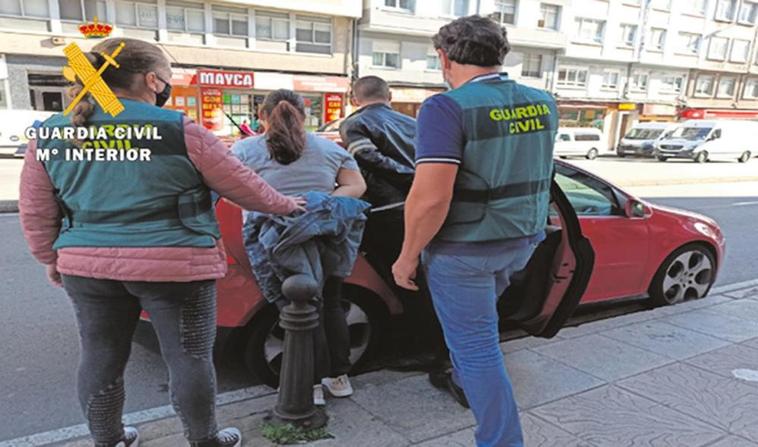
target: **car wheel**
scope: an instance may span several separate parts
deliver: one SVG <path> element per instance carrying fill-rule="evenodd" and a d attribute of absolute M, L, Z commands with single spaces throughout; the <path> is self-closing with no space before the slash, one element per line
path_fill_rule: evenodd
<path fill-rule="evenodd" d="M 593 148 L 586 154 L 586 158 L 589 160 L 593 160 L 597 158 L 598 154 L 598 150 L 594 148 Z"/>
<path fill-rule="evenodd" d="M 686 300 L 703 298 L 709 291 L 715 278 L 715 260 L 713 255 L 705 246 L 698 244 L 690 244 L 676 250 L 664 260 L 652 281 L 649 290 L 650 297 L 656 306 L 672 305 Z"/>
<path fill-rule="evenodd" d="M 668 159 L 668 157 L 658 156 L 656 157 L 658 161 L 662 162 L 666 162 Z"/>
<path fill-rule="evenodd" d="M 245 367 L 263 383 L 276 389 L 279 385 L 279 375 L 282 364 L 285 332 L 279 325 L 279 312 L 275 305 L 266 305 L 250 323 L 243 355 Z M 343 304 L 350 334 L 350 359 L 353 371 L 359 369 L 372 355 L 379 343 L 387 317 L 387 312 L 382 303 L 367 291 L 346 284 L 343 288 Z"/>
<path fill-rule="evenodd" d="M 738 162 L 743 163 L 745 163 L 749 161 L 751 157 L 751 153 L 748 151 L 746 151 L 739 157 Z"/>
<path fill-rule="evenodd" d="M 695 162 L 700 163 L 704 163 L 708 161 L 708 153 L 705 151 L 701 151 L 703 152 L 698 153 L 694 159 Z"/>

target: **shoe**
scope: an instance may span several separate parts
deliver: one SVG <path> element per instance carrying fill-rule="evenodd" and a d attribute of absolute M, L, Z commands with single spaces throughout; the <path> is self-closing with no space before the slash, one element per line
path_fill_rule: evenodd
<path fill-rule="evenodd" d="M 335 378 L 326 378 L 322 379 L 322 385 L 326 387 L 329 393 L 333 396 L 338 398 L 347 397 L 351 396 L 354 391 L 347 375 L 343 374 Z"/>
<path fill-rule="evenodd" d="M 114 445 L 114 447 L 139 447 L 139 434 L 136 428 L 132 427 L 124 427 L 124 433 L 123 437 L 119 442 Z"/>
<path fill-rule="evenodd" d="M 452 374 L 448 374 L 447 381 L 447 388 L 450 393 L 457 402 L 466 409 L 470 409 L 470 406 L 466 396 L 464 390 L 454 382 Z"/>
<path fill-rule="evenodd" d="M 442 370 L 438 369 L 438 370 L 429 371 L 428 378 L 431 384 L 436 388 L 440 389 L 447 390 L 447 379 L 451 372 L 443 369 Z"/>
<path fill-rule="evenodd" d="M 321 384 L 318 384 L 313 386 L 313 399 L 314 405 L 319 406 L 324 406 L 326 405 L 323 388 Z"/>
<path fill-rule="evenodd" d="M 241 433 L 237 428 L 229 427 L 230 428 L 225 428 L 217 432 L 215 436 L 209 440 L 205 441 L 193 442 L 190 443 L 191 447 L 240 447 L 242 444 L 242 437 Z"/>

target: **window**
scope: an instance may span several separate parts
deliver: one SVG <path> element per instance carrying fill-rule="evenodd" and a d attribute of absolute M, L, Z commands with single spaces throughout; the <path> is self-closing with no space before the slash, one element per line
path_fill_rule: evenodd
<path fill-rule="evenodd" d="M 750 45 L 750 41 L 746 40 L 741 40 L 735 39 L 732 44 L 730 56 L 730 61 L 744 63 L 748 61 L 749 57 Z"/>
<path fill-rule="evenodd" d="M 442 5 L 442 14 L 445 16 L 449 16 L 460 17 L 468 15 L 469 9 L 469 0 L 443 0 Z"/>
<path fill-rule="evenodd" d="M 289 15 L 285 13 L 275 13 L 256 11 L 255 16 L 255 25 L 256 39 L 266 40 L 285 41 L 289 40 L 290 36 L 290 28 Z"/>
<path fill-rule="evenodd" d="M 618 89 L 620 73 L 618 71 L 610 70 L 605 70 L 603 73 L 603 79 L 601 87 L 604 89 L 608 89 L 613 90 Z"/>
<path fill-rule="evenodd" d="M 666 10 L 666 11 L 670 10 L 671 6 L 671 0 L 651 0 L 651 4 L 652 8 L 660 10 Z"/>
<path fill-rule="evenodd" d="M 566 166 L 556 165 L 556 172 L 555 179 L 561 189 L 565 194 L 578 216 L 603 216 L 622 215 L 621 210 L 617 203 L 614 192 L 610 186 L 606 184 Z M 580 135 L 577 134 L 577 141 Z"/>
<path fill-rule="evenodd" d="M 708 51 L 707 58 L 713 60 L 718 60 L 722 61 L 726 59 L 727 52 L 729 45 L 729 39 L 721 37 L 711 37 L 710 39 Z"/>
<path fill-rule="evenodd" d="M 664 49 L 666 37 L 666 30 L 662 28 L 651 28 L 649 45 L 652 50 L 663 51 Z"/>
<path fill-rule="evenodd" d="M 576 34 L 579 40 L 589 42 L 602 43 L 604 31 L 605 21 L 583 18 L 576 18 Z"/>
<path fill-rule="evenodd" d="M 577 141 L 599 141 L 601 140 L 600 135 L 593 133 L 586 133 L 576 132 L 574 140 Z"/>
<path fill-rule="evenodd" d="M 130 1 L 117 1 L 115 5 L 116 7 L 116 23 L 120 25 L 144 28 L 155 29 L 158 27 L 158 12 L 157 5 L 153 4 L 141 3 Z"/>
<path fill-rule="evenodd" d="M 413 10 L 413 0 L 384 0 L 385 7 L 387 7 L 411 11 Z"/>
<path fill-rule="evenodd" d="M 695 96 L 713 96 L 713 93 L 715 84 L 715 80 L 714 76 L 710 75 L 700 75 L 697 79 L 695 89 Z"/>
<path fill-rule="evenodd" d="M 679 50 L 684 53 L 696 55 L 699 51 L 701 42 L 701 35 L 696 33 L 680 32 L 679 35 Z"/>
<path fill-rule="evenodd" d="M 217 35 L 226 36 L 232 36 L 245 37 L 249 36 L 248 17 L 247 11 L 243 9 L 220 7 L 213 6 L 213 33 Z"/>
<path fill-rule="evenodd" d="M 394 42 L 374 41 L 372 51 L 372 65 L 375 67 L 391 68 L 395 69 L 400 68 L 400 46 L 399 42 Z"/>
<path fill-rule="evenodd" d="M 685 13 L 693 14 L 698 15 L 705 15 L 707 3 L 707 0 L 689 0 L 683 3 Z"/>
<path fill-rule="evenodd" d="M 758 99 L 758 79 L 749 79 L 746 83 L 744 92 L 743 97 L 747 99 Z"/>
<path fill-rule="evenodd" d="M 588 70 L 585 68 L 560 68 L 558 74 L 558 81 L 556 85 L 566 87 L 585 87 L 587 82 Z"/>
<path fill-rule="evenodd" d="M 720 77 L 719 81 L 717 93 L 717 97 L 722 98 L 733 98 L 734 96 L 736 84 L 736 78 L 732 77 Z"/>
<path fill-rule="evenodd" d="M 638 92 L 645 92 L 647 89 L 649 77 L 648 73 L 633 73 L 629 80 L 629 86 L 630 90 Z"/>
<path fill-rule="evenodd" d="M 173 3 L 168 3 L 166 7 L 166 11 L 167 29 L 172 30 L 186 32 L 192 32 L 203 33 L 205 30 L 204 18 L 205 20 L 203 6 L 199 4 L 194 4 L 190 6 L 190 4 Z"/>
<path fill-rule="evenodd" d="M 7 15 L 25 17 L 35 17 L 48 18 L 50 15 L 48 0 L 4 0 L 0 2 L 0 15 Z"/>
<path fill-rule="evenodd" d="M 517 3 L 517 0 L 495 0 L 495 12 L 489 16 L 491 18 L 502 25 L 505 24 L 515 24 L 515 19 Z"/>
<path fill-rule="evenodd" d="M 426 66 L 427 70 L 440 71 L 441 69 L 441 65 L 440 60 L 437 54 L 428 54 L 426 57 Z"/>
<path fill-rule="evenodd" d="M 326 54 L 331 54 L 332 32 L 332 24 L 330 19 L 313 17 L 297 16 L 296 29 L 296 51 L 300 52 Z"/>
<path fill-rule="evenodd" d="M 631 47 L 633 46 L 636 38 L 637 30 L 637 26 L 630 24 L 622 24 L 621 26 L 620 45 Z"/>
<path fill-rule="evenodd" d="M 662 80 L 661 85 L 660 91 L 663 93 L 680 93 L 684 84 L 684 76 L 664 76 Z"/>
<path fill-rule="evenodd" d="M 547 29 L 558 30 L 559 26 L 561 7 L 557 5 L 542 3 L 540 6 L 540 19 L 538 23 L 538 27 Z"/>
<path fill-rule="evenodd" d="M 723 21 L 733 21 L 735 14 L 736 10 L 737 0 L 716 0 L 715 19 Z"/>
<path fill-rule="evenodd" d="M 738 21 L 741 23 L 753 25 L 756 23 L 756 16 L 758 12 L 758 4 L 747 0 L 743 0 L 740 9 L 738 17 Z"/>
<path fill-rule="evenodd" d="M 529 78 L 542 78 L 542 55 L 534 53 L 524 53 L 523 58 L 521 76 Z"/>
<path fill-rule="evenodd" d="M 104 19 L 106 16 L 104 0 L 58 0 L 59 5 L 60 17 L 63 20 L 76 21 L 81 22 L 87 20 L 93 20 L 95 16 Z M 155 15 L 157 28 L 157 9 Z M 6 3 L 4 0 L 0 3 Z M 25 5 L 28 2 L 24 0 Z"/>

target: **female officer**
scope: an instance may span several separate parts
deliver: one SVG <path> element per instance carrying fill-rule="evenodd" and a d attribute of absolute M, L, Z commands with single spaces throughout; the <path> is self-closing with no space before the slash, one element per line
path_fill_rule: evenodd
<path fill-rule="evenodd" d="M 211 357 L 216 328 L 216 293 L 214 280 L 224 276 L 226 269 L 225 255 L 210 197 L 211 189 L 250 210 L 286 215 L 300 208 L 301 200 L 283 196 L 235 158 L 215 136 L 180 113 L 160 108 L 170 96 L 171 64 L 156 45 L 133 39 L 108 39 L 96 45 L 87 57 L 97 70 L 123 41 L 124 46 L 116 58 L 121 68 L 108 67 L 101 76 L 125 108 L 114 117 L 87 99 L 80 102 L 69 116 L 54 115 L 42 127 L 60 128 L 82 126 L 111 129 L 118 125 L 136 128 L 155 127 L 160 138 L 123 141 L 38 139 L 29 145 L 21 178 L 20 213 L 24 233 L 33 255 L 45 265 L 51 283 L 64 287 L 76 310 L 81 346 L 78 382 L 79 399 L 96 446 L 138 446 L 138 431 L 121 423 L 124 394 L 123 374 L 129 356 L 132 337 L 142 309 L 147 311 L 160 341 L 162 356 L 169 369 L 171 401 L 183 424 L 189 445 L 200 447 L 241 446 L 241 432 L 233 428 L 218 430 L 215 417 L 216 376 Z M 65 148 L 149 148 L 149 161 L 75 161 L 64 158 Z M 44 163 L 35 158 L 36 149 L 60 149 Z M 74 86 L 72 94 L 80 93 L 82 86 Z"/>

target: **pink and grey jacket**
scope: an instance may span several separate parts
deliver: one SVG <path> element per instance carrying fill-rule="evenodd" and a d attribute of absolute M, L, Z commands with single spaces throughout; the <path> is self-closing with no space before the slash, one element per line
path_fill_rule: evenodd
<path fill-rule="evenodd" d="M 36 145 L 33 140 L 27 149 L 21 177 L 19 208 L 23 232 L 32 253 L 38 261 L 46 265 L 55 264 L 61 274 L 126 281 L 151 281 L 184 282 L 222 278 L 226 272 L 226 256 L 222 242 L 219 238 L 214 248 L 180 247 L 67 247 L 56 251 L 51 248 L 59 233 L 62 216 L 54 195 L 54 188 L 42 163 L 35 158 Z M 184 133 L 188 156 L 199 172 L 208 187 L 245 209 L 275 214 L 289 214 L 297 208 L 293 200 L 280 194 L 231 154 L 225 144 L 203 127 L 185 118 Z"/>

